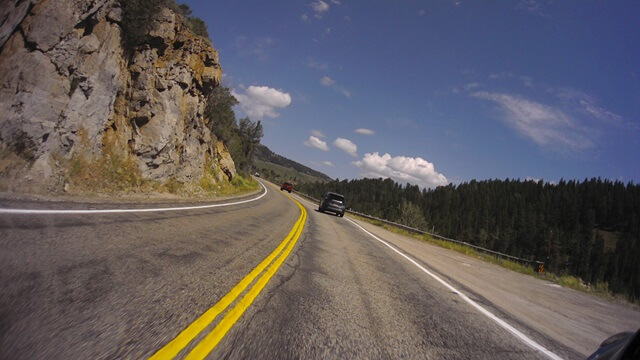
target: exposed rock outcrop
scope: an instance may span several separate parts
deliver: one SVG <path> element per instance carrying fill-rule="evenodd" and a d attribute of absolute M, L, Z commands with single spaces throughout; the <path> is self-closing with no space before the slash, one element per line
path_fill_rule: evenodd
<path fill-rule="evenodd" d="M 64 160 L 77 155 L 88 157 L 112 156 L 105 149 L 134 160 L 143 178 L 161 180 L 171 178 L 183 182 L 199 179 L 203 175 L 206 157 L 230 180 L 235 174 L 235 167 L 227 150 L 209 130 L 204 114 L 207 96 L 219 83 L 221 71 L 217 53 L 207 39 L 196 36 L 184 26 L 179 16 L 165 8 L 155 20 L 149 44 L 137 49 L 131 58 L 125 57 L 121 39 L 122 10 L 116 0 L 34 0 L 28 1 L 0 0 L 0 96 L 0 156 L 17 155 L 26 160 L 25 176 L 33 182 L 40 182 L 55 190 L 63 189 L 65 175 Z M 83 140 L 85 146 L 77 146 Z"/>

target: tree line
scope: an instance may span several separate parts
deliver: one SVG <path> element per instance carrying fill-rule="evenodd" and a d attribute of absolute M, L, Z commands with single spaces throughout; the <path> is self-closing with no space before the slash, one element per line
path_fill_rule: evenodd
<path fill-rule="evenodd" d="M 205 116 L 208 120 L 207 125 L 214 135 L 227 146 L 236 166 L 237 170 L 247 175 L 251 170 L 255 153 L 259 145 L 264 133 L 261 121 L 253 122 L 247 117 L 237 120 L 233 108 L 238 102 L 231 92 L 229 88 L 222 86 L 217 86 L 208 97 L 205 112 Z"/>
<path fill-rule="evenodd" d="M 594 178 L 581 181 L 561 180 L 556 184 L 541 181 L 499 180 L 472 181 L 430 189 L 421 189 L 416 185 L 401 185 L 389 179 L 336 180 L 325 183 L 304 183 L 299 186 L 300 191 L 319 198 L 325 191 L 335 191 L 345 195 L 348 208 L 418 228 L 525 259 L 544 261 L 547 268 L 558 274 L 574 275 L 589 283 L 604 285 L 612 292 L 626 295 L 632 300 L 640 298 L 640 185 Z"/>

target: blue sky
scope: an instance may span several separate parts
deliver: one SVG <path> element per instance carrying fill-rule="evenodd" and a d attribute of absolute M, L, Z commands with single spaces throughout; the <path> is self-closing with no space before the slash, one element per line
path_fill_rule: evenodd
<path fill-rule="evenodd" d="M 230 1 L 186 0 L 195 15 L 205 20 L 224 71 L 223 84 L 233 90 L 240 102 L 235 114 L 264 122 L 265 135 L 262 142 L 277 153 L 321 171 L 334 178 L 386 177 L 427 187 L 478 179 L 530 178 L 551 181 L 597 177 L 640 183 L 640 1 L 352 1 L 346 0 L 290 1 Z"/>

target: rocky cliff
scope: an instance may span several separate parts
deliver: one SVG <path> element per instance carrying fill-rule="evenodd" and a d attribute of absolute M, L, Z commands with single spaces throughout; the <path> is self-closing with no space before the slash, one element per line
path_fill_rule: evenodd
<path fill-rule="evenodd" d="M 129 164 L 114 172 L 135 172 L 137 178 L 158 181 L 196 182 L 208 173 L 216 181 L 230 181 L 235 175 L 234 163 L 224 145 L 218 141 L 208 128 L 204 113 L 207 96 L 219 83 L 222 72 L 217 53 L 207 39 L 195 35 L 184 26 L 179 15 L 165 8 L 154 19 L 149 43 L 136 49 L 131 56 L 123 50 L 121 37 L 123 12 L 117 0 L 0 0 L 0 125 L 0 176 L 3 180 L 3 191 L 21 191 L 28 189 L 66 190 L 82 183 L 71 176 L 82 172 L 76 167 L 90 167 L 102 163 L 114 167 L 114 158 L 121 164 Z"/>

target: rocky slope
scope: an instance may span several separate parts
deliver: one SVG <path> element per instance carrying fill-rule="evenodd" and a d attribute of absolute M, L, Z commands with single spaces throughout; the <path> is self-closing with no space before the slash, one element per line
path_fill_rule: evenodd
<path fill-rule="evenodd" d="M 196 182 L 208 173 L 217 181 L 230 181 L 235 175 L 234 163 L 224 145 L 216 139 L 206 125 L 208 121 L 204 115 L 207 95 L 218 85 L 222 72 L 217 53 L 208 40 L 195 35 L 183 25 L 179 15 L 165 8 L 155 20 L 149 44 L 139 47 L 131 57 L 125 56 L 121 38 L 123 12 L 117 0 L 0 0 L 0 131 L 0 191 L 30 191 L 41 189 L 48 191 L 69 190 L 73 166 L 90 166 L 106 159 L 124 159 L 119 162 L 134 165 L 113 171 L 137 172 L 138 178 L 162 181 Z"/>

